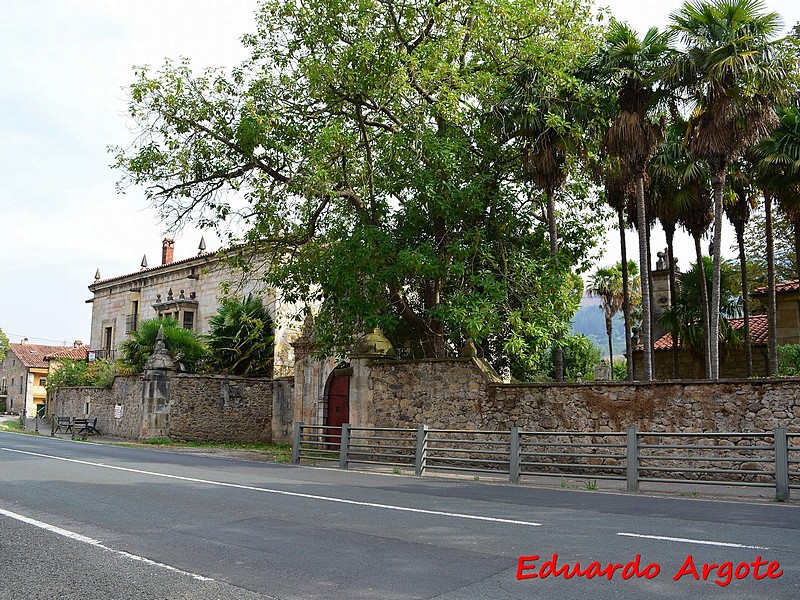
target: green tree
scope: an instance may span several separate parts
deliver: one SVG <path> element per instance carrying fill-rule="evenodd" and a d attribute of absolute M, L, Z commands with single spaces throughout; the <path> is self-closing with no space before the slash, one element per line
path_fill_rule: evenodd
<path fill-rule="evenodd" d="M 604 316 L 606 332 L 608 338 L 609 358 L 609 364 L 613 363 L 613 342 L 612 338 L 613 328 L 613 318 L 622 308 L 623 298 L 622 274 L 619 268 L 613 267 L 598 268 L 593 274 L 586 291 L 589 296 L 600 297 L 602 301 L 601 307 Z"/>
<path fill-rule="evenodd" d="M 46 387 L 48 394 L 55 392 L 59 387 L 110 387 L 116 374 L 114 362 L 99 359 L 92 362 L 76 359 L 57 359 L 57 364 L 51 370 L 48 376 Z"/>
<path fill-rule="evenodd" d="M 5 354 L 8 350 L 10 346 L 8 337 L 3 331 L 0 327 L 0 362 L 2 362 L 5 356 Z"/>
<path fill-rule="evenodd" d="M 800 376 L 800 344 L 787 344 L 778 347 L 779 366 L 778 371 L 778 375 L 785 376 Z"/>
<path fill-rule="evenodd" d="M 565 337 L 562 341 L 564 368 L 564 381 L 575 382 L 579 380 L 591 380 L 594 376 L 594 369 L 600 362 L 602 354 L 599 348 L 588 338 L 582 335 L 571 335 Z M 548 364 L 548 374 L 551 380 L 555 378 L 555 359 L 554 352 L 551 352 Z"/>
<path fill-rule="evenodd" d="M 144 368 L 145 364 L 154 351 L 159 330 L 163 327 L 164 333 L 164 340 L 166 348 L 176 362 L 181 363 L 187 372 L 195 372 L 207 355 L 207 350 L 205 346 L 191 330 L 184 329 L 175 318 L 156 319 L 143 320 L 136 331 L 131 332 L 130 337 L 122 343 L 120 349 L 122 357 L 119 362 L 123 371 L 141 372 Z"/>
<path fill-rule="evenodd" d="M 786 53 L 781 51 L 774 40 L 781 24 L 777 13 L 764 13 L 765 4 L 760 0 L 714 0 L 710 2 L 696 0 L 688 3 L 671 16 L 671 29 L 681 40 L 684 46 L 675 56 L 668 75 L 670 81 L 690 95 L 693 110 L 689 146 L 693 154 L 707 162 L 710 168 L 714 205 L 713 254 L 714 265 L 711 288 L 709 333 L 710 341 L 710 378 L 717 379 L 719 375 L 719 327 L 721 244 L 723 197 L 728 165 L 762 137 L 767 135 L 777 120 L 772 106 L 789 96 L 794 68 Z"/>
<path fill-rule="evenodd" d="M 745 249 L 748 262 L 748 279 L 753 287 L 767 286 L 767 265 L 766 242 L 764 234 L 765 228 L 765 218 L 763 205 L 752 213 L 750 219 L 745 226 L 744 239 Z M 792 225 L 780 210 L 773 218 L 774 260 L 775 277 L 779 281 L 790 281 L 796 273 L 796 265 L 792 240 L 793 236 Z"/>
<path fill-rule="evenodd" d="M 662 124 L 651 119 L 653 106 L 659 95 L 655 93 L 669 45 L 667 35 L 652 27 L 641 39 L 629 25 L 612 20 L 603 48 L 596 58 L 596 68 L 615 86 L 617 93 L 618 111 L 605 137 L 604 146 L 608 153 L 619 158 L 630 172 L 634 184 L 636 203 L 636 224 L 639 236 L 639 269 L 642 274 L 650 273 L 647 235 L 648 231 L 645 201 L 645 178 L 647 165 L 661 136 Z M 652 356 L 650 292 L 649 277 L 642 277 L 642 310 L 641 337 L 644 350 L 643 365 L 643 379 L 652 380 Z"/>
<path fill-rule="evenodd" d="M 242 299 L 225 300 L 209 322 L 209 331 L 205 338 L 209 351 L 208 365 L 211 370 L 221 373 L 246 376 L 271 376 L 273 371 L 274 353 L 274 340 L 273 323 L 268 311 L 259 298 L 250 295 Z"/>
<path fill-rule="evenodd" d="M 516 147 L 499 138 L 493 113 L 512 74 L 534 64 L 545 78 L 558 71 L 567 72 L 593 53 L 600 32 L 587 0 L 536 4 L 502 0 L 440 2 L 429 0 L 407 5 L 375 0 L 349 4 L 331 0 L 288 1 L 268 0 L 261 4 L 255 34 L 244 37 L 252 58 L 229 73 L 217 69 L 194 77 L 188 64 L 167 64 L 158 74 L 139 68 L 129 109 L 140 135 L 130 149 L 116 149 L 116 164 L 125 174 L 122 184 L 145 185 L 148 196 L 166 221 L 176 224 L 193 217 L 203 226 L 224 228 L 232 219 L 249 231 L 243 240 L 271 265 L 264 281 L 289 303 L 316 305 L 315 340 L 321 353 L 345 352 L 359 333 L 380 325 L 405 356 L 448 356 L 466 336 L 494 354 L 489 357 L 532 362 L 531 343 L 547 345 L 567 330 L 572 311 L 568 268 L 585 260 L 599 233 L 591 195 L 577 186 L 571 189 L 578 196 L 562 224 L 571 234 L 562 249 L 565 266 L 542 263 L 548 252 L 546 233 L 533 197 L 519 180 L 522 159 Z M 230 199 L 236 190 L 239 204 Z"/>

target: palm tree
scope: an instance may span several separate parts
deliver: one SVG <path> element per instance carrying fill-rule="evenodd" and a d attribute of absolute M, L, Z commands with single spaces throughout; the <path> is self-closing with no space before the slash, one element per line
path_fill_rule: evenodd
<path fill-rule="evenodd" d="M 601 308 L 603 312 L 608 340 L 609 356 L 609 365 L 613 368 L 613 318 L 622 308 L 624 298 L 622 286 L 622 274 L 618 264 L 612 267 L 598 268 L 593 275 L 586 291 L 588 296 L 602 298 Z"/>
<path fill-rule="evenodd" d="M 612 19 L 607 32 L 604 48 L 595 60 L 596 68 L 616 87 L 619 110 L 606 134 L 603 145 L 609 154 L 620 158 L 632 174 L 635 189 L 636 205 L 636 221 L 639 239 L 639 263 L 642 291 L 642 318 L 641 337 L 644 349 L 643 360 L 643 379 L 649 381 L 653 378 L 652 365 L 651 314 L 646 210 L 645 203 L 645 180 L 647 164 L 661 136 L 663 124 L 650 121 L 649 113 L 657 97 L 655 90 L 669 45 L 667 35 L 652 27 L 641 40 L 630 26 Z"/>
<path fill-rule="evenodd" d="M 767 251 L 768 289 L 768 374 L 776 374 L 778 366 L 777 347 L 775 274 L 772 213 L 772 198 L 777 197 L 783 212 L 793 221 L 794 227 L 796 265 L 800 250 L 800 235 L 798 225 L 800 217 L 800 112 L 795 108 L 779 110 L 779 127 L 767 138 L 763 140 L 754 148 L 753 153 L 757 161 L 757 179 L 764 196 Z"/>
<path fill-rule="evenodd" d="M 693 0 L 671 15 L 671 30 L 679 36 L 685 48 L 676 53 L 667 75 L 668 81 L 687 92 L 693 105 L 689 146 L 693 154 L 705 160 L 710 167 L 714 206 L 713 256 L 714 264 L 711 290 L 710 347 L 711 379 L 719 378 L 719 317 L 721 241 L 723 194 L 728 164 L 770 131 L 777 121 L 772 105 L 788 94 L 791 81 L 791 73 L 787 71 L 788 61 L 773 61 L 773 39 L 782 25 L 776 13 L 763 13 L 764 3 L 760 0 Z"/>
<path fill-rule="evenodd" d="M 752 165 L 741 161 L 735 161 L 729 166 L 728 185 L 731 193 L 729 199 L 724 204 L 725 213 L 735 230 L 739 252 L 740 273 L 742 292 L 743 326 L 747 376 L 752 378 L 753 372 L 752 344 L 750 334 L 749 290 L 744 235 L 745 227 L 750 218 L 750 213 L 757 205 L 757 191 L 753 183 L 751 175 Z"/>
<path fill-rule="evenodd" d="M 267 309 L 259 298 L 249 295 L 241 300 L 231 299 L 224 301 L 209 322 L 209 333 L 205 336 L 210 352 L 209 364 L 216 372 L 244 376 L 271 376 L 273 371 L 274 347 L 273 321 Z"/>
<path fill-rule="evenodd" d="M 544 192 L 552 264 L 557 268 L 559 264 L 559 243 L 555 202 L 556 193 L 563 187 L 567 180 L 568 155 L 578 153 L 583 142 L 582 128 L 589 120 L 590 104 L 576 101 L 575 90 L 570 88 L 568 76 L 564 82 L 544 81 L 538 68 L 531 66 L 519 69 L 495 110 L 499 117 L 504 138 L 521 140 L 522 170 L 523 177 Z M 556 380 L 563 381 L 563 353 L 557 344 L 554 351 Z"/>

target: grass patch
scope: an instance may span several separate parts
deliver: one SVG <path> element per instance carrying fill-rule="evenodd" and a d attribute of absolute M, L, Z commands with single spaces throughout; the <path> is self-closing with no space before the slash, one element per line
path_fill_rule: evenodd
<path fill-rule="evenodd" d="M 18 418 L 13 418 L 15 419 L 0 422 L 0 430 L 13 431 L 22 431 L 21 424 Z"/>
<path fill-rule="evenodd" d="M 167 437 L 158 437 L 142 440 L 142 444 L 158 446 L 179 447 L 205 449 L 223 449 L 258 453 L 270 457 L 273 462 L 282 463 L 286 463 L 290 462 L 292 453 L 292 446 L 287 444 L 259 444 L 232 442 L 228 443 L 214 442 L 185 442 L 175 441 Z"/>

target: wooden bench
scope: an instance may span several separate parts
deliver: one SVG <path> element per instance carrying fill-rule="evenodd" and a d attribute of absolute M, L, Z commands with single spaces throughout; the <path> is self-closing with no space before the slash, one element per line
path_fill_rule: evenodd
<path fill-rule="evenodd" d="M 72 422 L 72 430 L 73 438 L 76 436 L 83 436 L 85 439 L 87 435 L 99 435 L 102 433 L 96 428 L 97 418 L 75 418 Z"/>
<path fill-rule="evenodd" d="M 71 433 L 73 428 L 72 418 L 63 416 L 56 416 L 54 415 L 52 419 L 52 429 L 51 436 L 53 436 L 57 433 Z"/>

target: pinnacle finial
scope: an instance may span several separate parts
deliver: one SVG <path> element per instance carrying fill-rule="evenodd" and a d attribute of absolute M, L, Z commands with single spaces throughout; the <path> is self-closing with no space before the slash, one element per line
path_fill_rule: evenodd
<path fill-rule="evenodd" d="M 146 254 L 144 254 L 141 263 L 141 268 L 143 269 L 148 267 L 148 263 L 147 261 Z"/>
<path fill-rule="evenodd" d="M 99 267 L 96 271 L 94 278 L 95 281 L 97 281 L 101 279 L 101 277 Z"/>
<path fill-rule="evenodd" d="M 204 240 L 204 236 L 201 236 L 201 239 L 198 247 L 199 251 L 199 255 L 205 252 L 206 248 L 206 244 Z"/>

